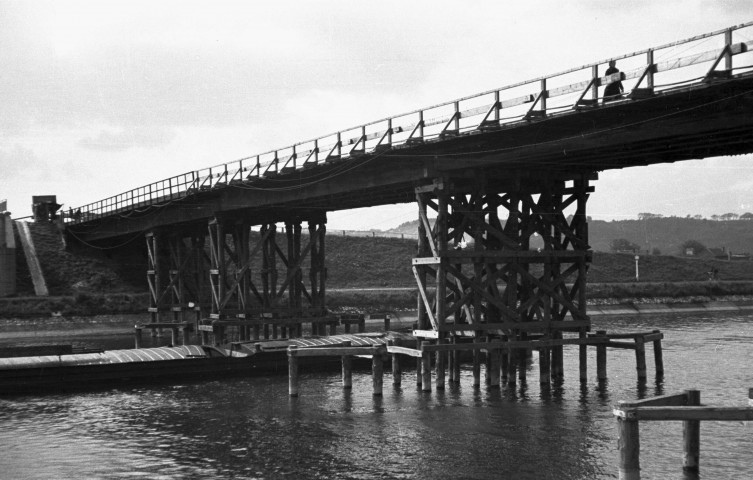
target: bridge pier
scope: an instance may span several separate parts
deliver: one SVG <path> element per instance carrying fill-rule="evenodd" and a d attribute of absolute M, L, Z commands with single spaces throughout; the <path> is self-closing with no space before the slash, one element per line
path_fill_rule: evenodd
<path fill-rule="evenodd" d="M 419 292 L 416 336 L 424 340 L 440 343 L 449 338 L 458 343 L 475 343 L 497 339 L 507 342 L 524 342 L 541 339 L 553 339 L 556 345 L 540 351 L 547 356 L 542 365 L 541 382 L 548 383 L 544 375 L 555 379 L 563 377 L 561 333 L 568 330 L 583 335 L 590 327 L 585 298 L 586 272 L 591 259 L 586 218 L 586 203 L 592 188 L 588 183 L 596 176 L 588 172 L 567 176 L 539 172 L 535 175 L 501 179 L 474 178 L 436 179 L 433 184 L 415 189 L 419 208 L 418 256 L 412 261 Z M 525 380 L 526 349 L 507 349 L 509 358 L 506 362 L 508 381 L 515 383 L 516 372 Z M 434 226 L 429 222 L 428 209 L 436 211 Z M 477 353 L 474 357 L 474 379 L 478 376 L 476 365 L 481 362 Z M 489 378 L 488 383 L 496 384 L 498 380 Z"/>
<path fill-rule="evenodd" d="M 319 321 L 325 314 L 325 253 L 326 217 L 322 215 L 308 219 L 309 238 L 304 246 L 302 218 L 290 217 L 285 221 L 284 237 L 279 235 L 277 223 L 262 223 L 257 237 L 251 229 L 251 221 L 246 219 L 214 218 L 208 224 L 210 262 L 209 275 L 212 296 L 210 319 L 230 322 L 235 329 L 238 340 L 257 339 L 263 334 L 264 338 L 289 338 L 303 335 L 303 321 L 311 320 L 313 334 L 326 335 L 326 322 Z M 304 278 L 303 272 L 307 259 L 310 263 L 308 278 Z"/>

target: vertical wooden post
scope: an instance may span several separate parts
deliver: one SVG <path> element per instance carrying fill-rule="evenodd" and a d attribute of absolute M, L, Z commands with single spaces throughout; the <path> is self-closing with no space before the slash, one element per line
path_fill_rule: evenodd
<path fill-rule="evenodd" d="M 664 366 L 663 359 L 662 344 L 661 339 L 653 340 L 653 346 L 655 365 L 656 376 L 661 378 L 664 374 Z M 653 330 L 652 333 L 660 334 L 660 330 Z"/>
<path fill-rule="evenodd" d="M 493 388 L 498 388 L 500 385 L 500 361 L 501 349 L 493 348 L 488 351 L 488 355 L 490 356 L 490 381 L 489 385 Z"/>
<path fill-rule="evenodd" d="M 540 347 L 538 350 L 539 355 L 540 377 L 540 384 L 543 386 L 550 386 L 551 382 L 550 361 L 550 351 L 548 347 Z"/>
<path fill-rule="evenodd" d="M 390 328 L 391 318 L 389 314 L 386 314 L 384 318 L 384 331 L 386 332 L 390 330 Z"/>
<path fill-rule="evenodd" d="M 375 351 L 372 356 L 372 366 L 373 388 L 373 396 L 382 396 L 383 390 L 383 364 L 385 351 L 383 347 Z"/>
<path fill-rule="evenodd" d="M 683 472 L 696 475 L 699 473 L 700 437 L 700 420 L 685 420 L 683 423 Z M 700 391 L 696 390 L 686 390 L 685 393 L 687 400 L 687 406 L 700 406 Z"/>
<path fill-rule="evenodd" d="M 445 390 L 445 364 L 446 352 L 442 351 L 437 351 L 436 354 L 435 364 L 436 372 L 436 390 Z M 447 343 L 447 339 L 439 339 L 437 344 L 442 345 Z"/>
<path fill-rule="evenodd" d="M 507 368 L 508 375 L 507 377 L 508 385 L 513 386 L 517 383 L 516 375 L 517 377 L 518 358 L 519 350 L 514 348 L 510 348 L 508 355 L 508 361 Z"/>
<path fill-rule="evenodd" d="M 501 382 L 503 385 L 507 383 L 508 377 L 509 359 L 509 355 L 508 351 L 501 350 L 500 354 L 501 354 L 500 362 L 501 376 Z"/>
<path fill-rule="evenodd" d="M 175 346 L 178 344 L 177 337 L 177 327 L 172 327 L 171 330 L 171 346 Z"/>
<path fill-rule="evenodd" d="M 365 317 L 366 316 L 362 315 L 359 317 L 358 328 L 358 332 L 360 333 L 364 333 L 365 331 Z"/>
<path fill-rule="evenodd" d="M 289 395 L 292 397 L 297 397 L 299 392 L 298 369 L 298 358 L 297 353 L 298 347 L 295 345 L 291 345 L 288 347 L 289 387 Z"/>
<path fill-rule="evenodd" d="M 527 374 L 527 349 L 518 349 L 518 355 L 519 369 L 518 376 L 522 383 L 525 383 Z M 528 335 L 525 332 L 521 334 L 521 339 L 526 340 Z"/>
<path fill-rule="evenodd" d="M 455 366 L 456 358 L 454 354 L 457 351 L 453 350 L 449 352 L 447 357 L 448 363 L 447 368 L 448 366 L 448 380 L 450 384 L 456 381 L 455 374 Z M 450 343 L 455 344 L 456 342 L 456 337 L 453 336 L 449 341 Z"/>
<path fill-rule="evenodd" d="M 639 380 L 645 380 L 647 375 L 646 374 L 645 341 L 643 336 L 637 336 L 635 339 L 635 347 L 636 363 L 637 375 Z"/>
<path fill-rule="evenodd" d="M 135 326 L 134 335 L 135 345 L 134 349 L 140 349 L 142 344 L 142 330 L 139 326 Z"/>
<path fill-rule="evenodd" d="M 477 349 L 473 349 L 473 363 L 472 367 L 473 377 L 473 387 L 476 388 L 480 387 L 480 374 L 481 352 Z"/>
<path fill-rule="evenodd" d="M 599 381 L 603 381 L 607 379 L 607 348 L 605 343 L 600 343 L 596 345 L 597 355 L 596 362 L 597 360 L 597 378 Z M 596 332 L 598 338 L 606 340 L 606 331 L 601 330 Z"/>
<path fill-rule="evenodd" d="M 352 389 L 352 355 L 342 355 L 342 384 L 344 389 Z M 351 341 L 347 341 L 342 344 L 343 347 L 347 347 L 351 346 Z"/>
<path fill-rule="evenodd" d="M 417 357 L 416 360 L 416 383 L 417 387 L 422 387 L 422 383 L 423 371 L 422 373 L 423 365 L 423 356 L 421 357 Z"/>
<path fill-rule="evenodd" d="M 564 376 L 564 368 L 563 345 L 558 345 L 551 348 L 551 366 L 552 374 L 553 378 L 558 379 L 562 379 Z M 555 331 L 551 334 L 553 339 L 562 339 L 563 335 L 561 331 Z"/>
<path fill-rule="evenodd" d="M 588 378 L 587 365 L 587 345 L 582 343 L 579 347 L 579 376 L 581 382 L 587 382 Z M 579 339 L 584 340 L 587 338 L 587 332 L 585 328 L 581 328 L 579 331 Z"/>
<path fill-rule="evenodd" d="M 421 357 L 422 363 L 421 367 L 422 387 L 422 391 L 426 392 L 430 392 L 432 388 L 431 383 L 431 352 L 424 352 Z M 430 344 L 428 341 L 423 341 L 421 346 L 426 346 Z"/>
<path fill-rule="evenodd" d="M 618 427 L 619 467 L 619 480 L 640 480 L 640 460 L 639 456 L 640 452 L 639 425 L 639 421 L 633 419 L 617 417 Z M 620 406 L 624 403 L 620 401 Z"/>
<path fill-rule="evenodd" d="M 448 219 L 448 195 L 443 191 L 437 191 L 437 204 L 438 206 L 437 217 L 435 221 L 436 235 L 436 248 L 440 255 L 439 262 L 436 266 L 436 300 L 435 315 L 436 321 L 441 330 L 446 321 L 447 293 L 447 259 L 442 252 L 446 252 L 448 243 L 447 237 Z M 458 105 L 456 101 L 456 110 Z"/>
<path fill-rule="evenodd" d="M 187 324 L 182 327 L 182 339 L 183 345 L 189 345 L 190 343 L 190 330 Z"/>
<path fill-rule="evenodd" d="M 460 382 L 460 350 L 453 350 L 450 354 L 453 360 L 453 375 L 455 384 Z M 457 337 L 453 336 L 452 341 L 453 343 L 457 343 Z"/>
<path fill-rule="evenodd" d="M 393 352 L 391 358 L 391 362 L 393 381 L 393 385 L 399 387 L 401 384 L 401 374 L 400 361 L 399 354 Z M 400 345 L 400 340 L 390 340 L 387 345 Z"/>

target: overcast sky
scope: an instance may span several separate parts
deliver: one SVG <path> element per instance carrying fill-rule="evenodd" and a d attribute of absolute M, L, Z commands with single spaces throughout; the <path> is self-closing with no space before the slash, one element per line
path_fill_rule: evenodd
<path fill-rule="evenodd" d="M 371 121 L 642 49 L 753 20 L 753 3 L 749 0 L 694 0 L 442 1 L 218 1 L 0 1 L 0 199 L 7 198 L 15 218 L 30 214 L 31 195 L 57 194 L 58 202 L 74 207 L 170 176 L 238 159 Z M 589 204 L 589 214 L 598 219 L 633 218 L 641 211 L 684 216 L 753 211 L 753 156 L 741 156 L 603 173 Z M 330 228 L 385 229 L 416 218 L 415 206 L 330 214 Z"/>

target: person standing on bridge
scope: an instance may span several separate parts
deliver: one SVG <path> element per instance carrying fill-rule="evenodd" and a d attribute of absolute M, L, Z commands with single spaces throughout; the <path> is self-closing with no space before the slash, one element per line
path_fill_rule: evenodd
<path fill-rule="evenodd" d="M 610 83 L 606 86 L 604 93 L 604 102 L 618 99 L 620 97 L 624 90 L 621 80 L 617 80 Z M 609 60 L 609 68 L 606 70 L 605 75 L 608 76 L 621 72 L 616 66 L 616 60 Z"/>

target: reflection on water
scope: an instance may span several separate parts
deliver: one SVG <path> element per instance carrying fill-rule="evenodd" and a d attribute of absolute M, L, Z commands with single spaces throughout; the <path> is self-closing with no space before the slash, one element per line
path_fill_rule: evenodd
<path fill-rule="evenodd" d="M 473 389 L 471 368 L 463 369 L 461 385 L 449 385 L 445 391 L 421 392 L 415 385 L 415 372 L 406 371 L 401 388 L 393 387 L 387 374 L 383 398 L 372 398 L 369 370 L 354 372 L 353 391 L 342 391 L 338 371 L 301 375 L 299 398 L 288 398 L 286 377 L 233 378 L 214 381 L 116 389 L 100 392 L 50 396 L 28 396 L 0 399 L 0 469 L 3 478 L 355 478 L 593 479 L 616 478 L 617 454 L 616 423 L 610 410 L 617 401 L 678 392 L 693 387 L 701 390 L 703 403 L 734 406 L 746 405 L 753 361 L 753 324 L 749 316 L 695 315 L 679 317 L 643 317 L 598 319 L 595 326 L 612 332 L 660 329 L 664 332 L 665 379 L 654 381 L 650 347 L 648 351 L 649 381 L 637 383 L 633 351 L 618 350 L 609 352 L 609 381 L 599 384 L 595 378 L 595 351 L 589 351 L 590 381 L 582 385 L 578 380 L 578 348 L 565 349 L 566 381 L 542 390 L 538 383 L 538 359 L 534 355 L 527 380 L 513 388 Z M 753 425 L 707 422 L 702 425 L 701 454 L 702 478 L 750 478 Z M 641 423 L 642 478 L 680 478 L 682 431 L 680 422 Z M 94 338 L 108 348 L 130 346 L 131 336 L 124 334 Z M 153 342 L 169 342 L 169 336 Z"/>

